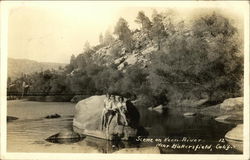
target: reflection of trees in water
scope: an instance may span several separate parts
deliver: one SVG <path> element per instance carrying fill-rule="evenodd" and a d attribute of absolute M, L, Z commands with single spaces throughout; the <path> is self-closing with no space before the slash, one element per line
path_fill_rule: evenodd
<path fill-rule="evenodd" d="M 141 124 L 148 130 L 149 134 L 149 136 L 176 136 L 181 137 L 185 136 L 194 137 L 201 137 L 205 138 L 214 139 L 218 137 L 223 137 L 228 130 L 232 129 L 233 125 L 224 124 L 216 122 L 212 117 L 200 115 L 199 114 L 193 117 L 184 117 L 181 112 L 177 111 L 171 109 L 166 111 L 161 114 L 153 111 L 141 110 L 140 108 L 141 120 Z"/>

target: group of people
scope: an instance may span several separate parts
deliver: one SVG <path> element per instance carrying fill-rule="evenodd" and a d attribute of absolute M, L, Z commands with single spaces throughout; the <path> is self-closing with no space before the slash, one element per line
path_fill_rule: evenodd
<path fill-rule="evenodd" d="M 121 96 L 117 96 L 109 94 L 106 94 L 106 98 L 104 100 L 104 108 L 102 114 L 102 123 L 101 129 L 108 128 L 111 122 L 115 115 L 117 118 L 116 120 L 118 124 L 121 122 L 119 121 L 121 117 L 123 118 L 125 125 L 128 125 L 127 118 L 125 114 L 127 111 L 126 103 L 125 99 Z"/>

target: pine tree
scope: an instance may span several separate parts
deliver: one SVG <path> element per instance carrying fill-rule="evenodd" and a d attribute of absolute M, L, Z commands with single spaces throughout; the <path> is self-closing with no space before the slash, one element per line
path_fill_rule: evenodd
<path fill-rule="evenodd" d="M 120 18 L 116 25 L 114 30 L 114 34 L 116 34 L 117 35 L 119 40 L 123 41 L 124 44 L 126 48 L 130 51 L 133 49 L 133 45 L 132 34 L 131 30 L 129 28 L 128 24 L 126 20 L 122 18 Z"/>

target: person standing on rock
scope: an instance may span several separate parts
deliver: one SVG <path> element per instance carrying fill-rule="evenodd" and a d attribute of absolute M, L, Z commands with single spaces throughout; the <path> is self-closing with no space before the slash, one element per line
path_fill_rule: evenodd
<path fill-rule="evenodd" d="M 111 95 L 108 93 L 107 92 L 106 97 L 104 100 L 104 108 L 102 113 L 101 122 L 101 126 L 102 124 L 101 128 L 103 131 L 104 126 L 106 128 L 107 123 L 108 119 L 108 109 L 111 108 L 111 97 L 110 99 Z"/>
<path fill-rule="evenodd" d="M 118 96 L 116 107 L 117 109 L 117 123 L 119 124 L 120 115 L 122 117 L 124 121 L 126 126 L 128 125 L 127 119 L 125 114 L 127 111 L 126 104 L 124 102 L 124 98 L 120 96 Z"/>
<path fill-rule="evenodd" d="M 108 129 L 111 122 L 113 118 L 116 114 L 116 107 L 117 109 L 116 105 L 117 101 L 116 103 L 115 95 L 111 95 L 111 98 L 109 99 L 111 99 L 109 104 L 109 108 L 107 108 L 108 110 L 106 114 L 107 114 L 107 119 L 108 119 L 106 128 Z"/>

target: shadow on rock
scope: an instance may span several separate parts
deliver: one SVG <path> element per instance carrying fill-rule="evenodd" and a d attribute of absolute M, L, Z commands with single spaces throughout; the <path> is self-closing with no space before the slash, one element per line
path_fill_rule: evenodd
<path fill-rule="evenodd" d="M 128 120 L 128 124 L 129 123 L 131 127 L 137 128 L 139 124 L 140 117 L 140 113 L 139 112 L 132 102 L 130 101 L 126 101 L 127 111 L 126 116 Z"/>

